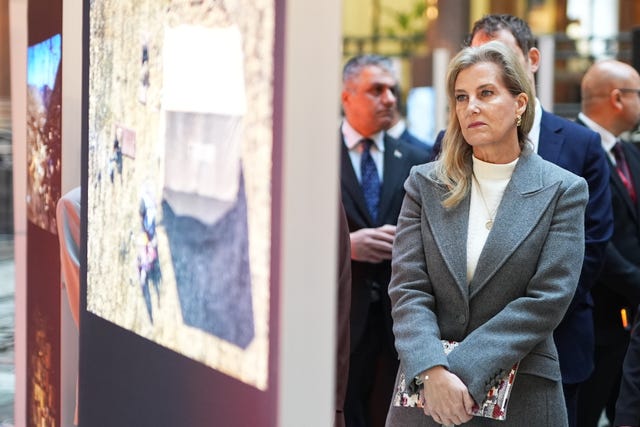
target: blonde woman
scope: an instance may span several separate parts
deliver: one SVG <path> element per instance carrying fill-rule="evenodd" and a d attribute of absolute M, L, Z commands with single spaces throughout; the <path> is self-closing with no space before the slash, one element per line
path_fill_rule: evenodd
<path fill-rule="evenodd" d="M 393 328 L 401 365 L 398 373 L 406 377 L 409 390 L 423 389 L 424 408 L 391 406 L 387 426 L 436 426 L 440 425 L 558 427 L 568 425 L 557 354 L 552 334 L 567 309 L 578 282 L 584 253 L 584 211 L 589 196 L 586 181 L 540 158 L 530 147 L 526 139 L 534 118 L 534 98 L 528 77 L 514 53 L 497 41 L 480 46 L 463 49 L 451 62 L 446 83 L 451 113 L 439 161 L 414 167 L 405 184 L 406 192 L 393 249 L 392 272 L 389 294 L 392 302 Z M 489 389 L 516 363 L 520 362 L 504 422 L 472 415 L 472 408 L 483 401 Z M 458 346 L 445 356 L 441 340 L 458 341 Z"/>

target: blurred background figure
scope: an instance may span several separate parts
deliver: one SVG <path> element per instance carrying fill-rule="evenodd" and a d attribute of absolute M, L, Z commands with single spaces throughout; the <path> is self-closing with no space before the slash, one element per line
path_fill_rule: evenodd
<path fill-rule="evenodd" d="M 593 289 L 595 341 L 595 369 L 580 391 L 578 401 L 578 426 L 583 427 L 596 427 L 604 408 L 611 423 L 615 419 L 614 407 L 620 382 L 622 364 L 629 340 L 629 326 L 640 300 L 640 227 L 637 191 L 640 191 L 640 152 L 631 144 L 619 138 L 622 133 L 635 128 L 640 120 L 640 76 L 634 68 L 622 62 L 611 60 L 603 60 L 594 64 L 584 75 L 581 86 L 582 100 L 582 111 L 579 115 L 579 122 L 600 134 L 603 148 L 607 154 L 614 223 L 613 236 L 606 248 L 603 269 Z"/>
<path fill-rule="evenodd" d="M 80 250 L 81 242 L 80 238 L 81 228 L 81 187 L 76 187 L 65 194 L 58 200 L 56 212 L 57 227 L 60 249 L 60 259 L 62 287 L 66 290 L 66 294 L 73 319 L 77 328 L 79 328 L 80 282 Z M 77 386 L 76 382 L 76 400 L 74 418 L 74 425 L 78 425 Z"/>
<path fill-rule="evenodd" d="M 66 290 L 67 297 L 71 308 L 73 318 L 77 326 L 79 326 L 80 283 L 79 270 L 80 257 L 81 207 L 81 187 L 76 187 L 61 197 L 58 202 L 56 215 L 60 248 L 60 255 L 62 282 L 63 286 Z"/>
<path fill-rule="evenodd" d="M 403 184 L 412 166 L 427 161 L 427 151 L 391 137 L 383 131 L 392 125 L 395 112 L 397 82 L 390 59 L 377 55 L 362 55 L 349 59 L 343 70 L 342 106 L 345 115 L 341 128 L 341 192 L 350 232 L 352 269 L 351 330 L 349 377 L 345 407 L 346 425 L 350 427 L 383 426 L 393 390 L 393 383 L 398 361 L 394 346 L 389 298 L 387 292 L 390 275 L 391 250 L 395 236 L 395 226 L 404 194 Z"/>

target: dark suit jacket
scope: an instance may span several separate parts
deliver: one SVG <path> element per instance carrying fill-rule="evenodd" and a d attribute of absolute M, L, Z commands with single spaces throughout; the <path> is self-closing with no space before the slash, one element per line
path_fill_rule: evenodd
<path fill-rule="evenodd" d="M 593 337 L 592 302 L 590 290 L 594 285 L 602 267 L 606 245 L 613 232 L 613 216 L 611 206 L 611 194 L 609 188 L 609 173 L 606 155 L 602 148 L 599 135 L 585 127 L 547 112 L 543 111 L 541 120 L 538 153 L 542 158 L 586 179 L 590 194 L 585 216 L 585 255 L 577 290 L 564 318 L 553 334 L 558 350 L 563 381 L 569 384 L 582 382 L 588 378 L 593 369 Z M 433 149 L 432 159 L 439 154 L 441 142 L 444 132 L 440 132 Z"/>
<path fill-rule="evenodd" d="M 609 188 L 609 174 L 607 157 L 602 147 L 600 137 L 597 133 L 575 123 L 543 111 L 541 123 L 538 153 L 543 158 L 585 178 L 588 184 L 590 194 L 585 216 L 585 256 L 577 289 L 573 299 L 562 321 L 555 331 L 554 336 L 559 353 L 563 382 L 569 384 L 583 382 L 588 378 L 593 369 L 594 334 L 593 329 L 593 303 L 590 292 L 601 270 L 606 246 L 613 232 L 613 215 L 611 205 L 611 192 Z"/>
<path fill-rule="evenodd" d="M 629 312 L 629 319 L 633 319 L 633 314 L 640 301 L 640 220 L 638 216 L 640 209 L 640 199 L 634 203 L 616 171 L 615 167 L 609 160 L 610 170 L 610 182 L 614 220 L 614 231 L 613 236 L 606 248 L 604 265 L 600 276 L 592 292 L 595 303 L 594 316 L 596 343 L 604 345 L 628 339 L 629 332 L 622 327 L 620 310 L 625 307 Z M 640 151 L 631 144 L 625 142 L 623 146 L 625 157 L 632 175 L 634 185 L 636 189 L 640 189 Z"/>
<path fill-rule="evenodd" d="M 640 427 L 640 316 L 637 315 L 631 334 L 631 338 L 624 362 L 622 381 L 616 406 L 614 426 L 629 426 Z"/>
<path fill-rule="evenodd" d="M 423 150 L 426 150 L 429 157 L 431 157 L 431 146 L 422 140 L 413 135 L 409 130 L 405 128 L 404 132 L 400 135 L 399 139 L 408 143 Z"/>
<path fill-rule="evenodd" d="M 428 157 L 426 152 L 407 143 L 385 135 L 384 168 L 382 186 L 379 205 L 379 218 L 375 222 L 370 218 L 362 191 L 351 162 L 348 150 L 343 139 L 341 157 L 341 185 L 342 199 L 347 217 L 350 232 L 365 228 L 374 228 L 386 224 L 396 225 L 405 192 L 403 186 L 412 166 L 426 162 Z M 390 260 L 376 264 L 352 261 L 351 329 L 351 350 L 355 349 L 363 334 L 371 300 L 373 282 L 381 286 L 380 295 L 385 315 L 386 336 L 393 349 L 393 338 L 389 299 L 387 291 L 391 271 Z"/>

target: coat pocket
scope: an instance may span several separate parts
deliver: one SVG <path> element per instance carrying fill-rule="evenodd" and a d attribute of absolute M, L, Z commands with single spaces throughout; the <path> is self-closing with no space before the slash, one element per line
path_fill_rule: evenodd
<path fill-rule="evenodd" d="M 526 356 L 521 362 L 519 368 L 519 373 L 534 375 L 554 381 L 561 381 L 561 374 L 558 359 L 556 355 L 550 353 L 535 351 L 533 351 Z"/>

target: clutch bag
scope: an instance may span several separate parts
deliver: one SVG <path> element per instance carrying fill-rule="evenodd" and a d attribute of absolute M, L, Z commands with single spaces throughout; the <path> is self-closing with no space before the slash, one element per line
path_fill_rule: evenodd
<path fill-rule="evenodd" d="M 516 363 L 488 392 L 483 402 L 479 404 L 474 405 L 473 412 L 473 416 L 480 416 L 498 420 L 506 420 L 507 406 L 519 363 Z M 410 387 L 412 380 L 407 381 L 405 373 L 401 371 L 398 377 L 393 398 L 393 405 L 397 407 L 424 407 L 424 401 L 423 387 L 415 388 Z M 454 341 L 442 340 L 444 352 L 447 354 L 453 350 L 459 343 Z"/>

